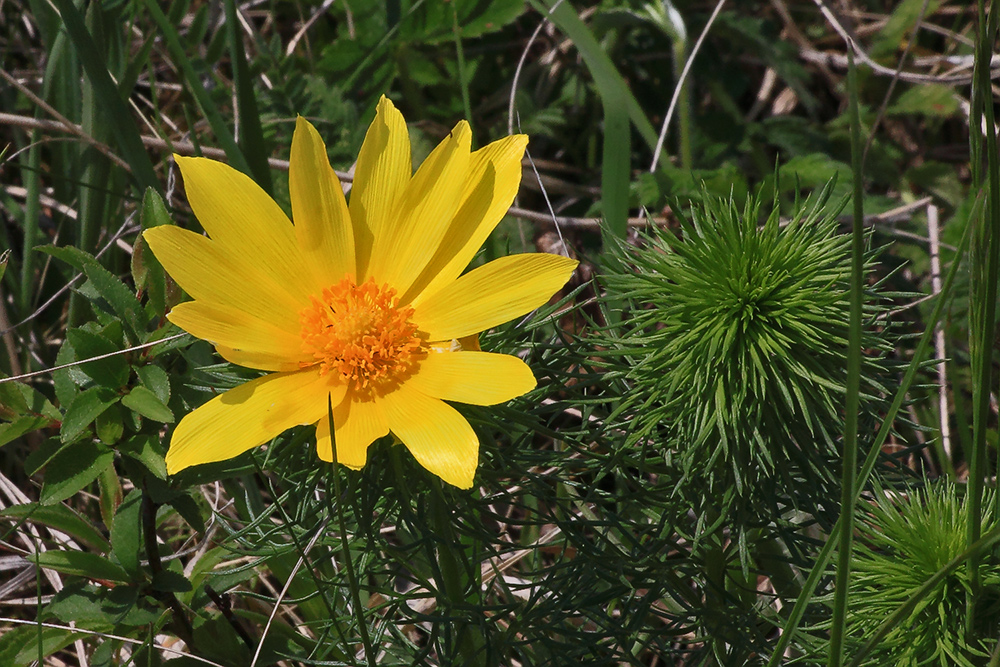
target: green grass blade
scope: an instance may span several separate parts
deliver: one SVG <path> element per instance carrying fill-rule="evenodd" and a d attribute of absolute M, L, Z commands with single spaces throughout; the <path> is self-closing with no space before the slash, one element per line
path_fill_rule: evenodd
<path fill-rule="evenodd" d="M 989 67 L 995 28 L 996 7 L 994 2 L 988 19 L 983 0 L 978 3 L 978 20 L 972 99 L 973 110 L 970 137 L 973 160 L 974 185 L 985 191 L 986 199 L 981 223 L 971 222 L 978 228 L 973 248 L 972 285 L 972 308 L 970 314 L 970 348 L 973 383 L 973 432 L 972 451 L 967 455 L 968 470 L 968 545 L 977 542 L 981 532 L 982 499 L 986 474 L 987 448 L 987 431 L 991 419 L 990 398 L 992 387 L 992 351 L 995 334 L 997 282 L 1000 271 L 1000 156 L 996 155 L 997 143 Z M 978 551 L 973 551 L 968 559 L 970 584 L 966 607 L 966 620 L 970 633 L 975 618 L 980 584 Z M 980 159 L 985 154 L 987 170 L 983 175 Z M 986 134 L 985 140 L 980 129 L 984 123 Z"/>
<path fill-rule="evenodd" d="M 201 112 L 209 123 L 220 146 L 225 152 L 231 166 L 250 176 L 254 175 L 245 156 L 219 111 L 202 84 L 198 74 L 187 55 L 176 30 L 155 0 L 144 0 L 145 5 L 161 33 L 174 64 L 179 68 L 188 87 L 195 99 Z M 59 0 L 64 3 L 69 0 Z"/>
<path fill-rule="evenodd" d="M 848 47 L 848 87 L 850 114 L 853 182 L 852 259 L 850 294 L 850 323 L 848 337 L 846 395 L 841 504 L 841 529 L 839 539 L 839 551 L 828 661 L 829 667 L 839 667 L 843 660 L 843 644 L 846 622 L 854 520 L 854 506 L 858 443 L 858 419 L 860 386 L 862 317 L 864 278 L 865 235 L 863 228 L 863 177 L 861 127 L 859 108 L 857 75 L 852 49 Z"/>
<path fill-rule="evenodd" d="M 86 27 L 83 17 L 70 0 L 53 0 L 63 19 L 64 25 L 85 71 L 101 104 L 121 156 L 131 167 L 133 176 L 140 190 L 150 187 L 161 191 L 152 163 L 142 143 L 141 136 L 128 108 L 99 54 L 101 53 Z"/>
<path fill-rule="evenodd" d="M 542 0 L 530 0 L 530 4 L 539 12 L 550 17 L 554 24 L 572 40 L 587 65 L 603 100 L 612 99 L 627 109 L 629 118 L 651 151 L 655 150 L 657 142 L 657 133 L 651 124 L 623 78 L 593 34 L 580 18 L 568 0 L 551 10 Z"/>
<path fill-rule="evenodd" d="M 269 194 L 273 193 L 267 146 L 265 141 L 252 80 L 241 40 L 235 0 L 226 0 L 225 4 L 227 36 L 232 64 L 239 124 L 238 142 L 243 152 L 254 179 Z"/>

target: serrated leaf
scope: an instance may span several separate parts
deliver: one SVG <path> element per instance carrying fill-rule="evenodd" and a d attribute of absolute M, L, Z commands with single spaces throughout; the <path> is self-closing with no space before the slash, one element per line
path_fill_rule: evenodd
<path fill-rule="evenodd" d="M 113 312 L 133 334 L 132 339 L 137 341 L 139 337 L 139 328 L 145 326 L 145 317 L 141 307 L 133 292 L 121 282 L 118 278 L 102 267 L 96 264 L 89 264 L 83 267 L 84 272 L 93 287 L 103 300 L 107 302 Z"/>
<path fill-rule="evenodd" d="M 39 638 L 41 642 L 41 653 L 44 658 L 61 650 L 87 634 L 66 629 L 42 627 L 40 634 L 38 628 L 30 625 L 18 627 L 0 634 L 0 665 L 12 667 L 24 667 L 37 662 L 39 654 Z"/>
<path fill-rule="evenodd" d="M 4 446 L 30 432 L 43 428 L 54 425 L 55 421 L 43 416 L 24 416 L 15 418 L 12 422 L 0 424 L 0 447 Z"/>
<path fill-rule="evenodd" d="M 108 559 L 95 553 L 75 551 L 49 550 L 33 554 L 27 558 L 41 567 L 54 570 L 64 574 L 85 577 L 95 581 L 102 581 L 120 583 L 128 583 L 129 579 L 125 570 Z"/>
<path fill-rule="evenodd" d="M 48 506 L 37 503 L 16 505 L 0 510 L 0 516 L 19 520 L 23 519 L 38 524 L 53 528 L 67 534 L 82 544 L 100 552 L 106 552 L 110 546 L 108 540 L 89 522 L 62 504 Z"/>
<path fill-rule="evenodd" d="M 123 454 L 138 462 L 148 471 L 161 480 L 167 480 L 167 471 L 164 456 L 159 450 L 157 437 L 149 435 L 136 435 L 120 445 L 119 451 Z"/>
<path fill-rule="evenodd" d="M 137 367 L 136 371 L 142 385 L 153 392 L 159 400 L 165 404 L 169 403 L 170 397 L 170 385 L 169 376 L 163 368 L 152 364 Z"/>
<path fill-rule="evenodd" d="M 44 482 L 39 501 L 44 505 L 52 505 L 70 497 L 99 477 L 104 470 L 113 465 L 114 455 L 113 451 L 105 445 L 94 442 L 80 442 L 64 448 L 49 462 L 45 469 Z"/>
<path fill-rule="evenodd" d="M 152 581 L 152 586 L 154 590 L 163 592 L 184 593 L 192 590 L 191 582 L 181 573 L 169 570 L 164 570 L 155 574 Z"/>
<path fill-rule="evenodd" d="M 121 400 L 122 405 L 145 417 L 159 422 L 170 423 L 174 422 L 174 417 L 170 409 L 150 390 L 143 386 L 136 386 L 125 396 Z"/>
<path fill-rule="evenodd" d="M 42 394 L 30 386 L 21 382 L 13 381 L 0 384 L 0 419 L 11 419 L 17 416 L 21 416 L 29 413 L 34 416 L 42 415 L 55 420 L 61 420 L 62 416 L 59 410 Z"/>
<path fill-rule="evenodd" d="M 142 507 L 142 492 L 138 489 L 133 489 L 119 506 L 113 518 L 111 529 L 111 540 L 112 552 L 124 570 L 134 579 L 139 571 L 139 558 L 142 541 L 141 511 Z"/>
<path fill-rule="evenodd" d="M 118 400 L 118 396 L 110 389 L 103 387 L 93 387 L 78 394 L 72 401 L 66 411 L 60 431 L 60 437 L 64 443 L 71 442 L 81 434 L 101 413 Z"/>
<path fill-rule="evenodd" d="M 144 230 L 159 226 L 172 224 L 172 220 L 162 197 L 153 188 L 147 188 L 142 201 L 142 208 L 140 214 L 140 226 Z"/>
<path fill-rule="evenodd" d="M 112 389 L 116 389 L 126 384 L 130 373 L 130 368 L 123 354 L 114 354 L 121 351 L 120 343 L 113 340 L 107 335 L 90 331 L 80 328 L 75 328 L 67 331 L 67 337 L 72 345 L 78 360 L 104 356 L 104 358 L 80 364 L 80 368 L 84 373 L 98 384 Z"/>
<path fill-rule="evenodd" d="M 109 446 L 117 443 L 122 437 L 124 433 L 124 426 L 121 409 L 118 405 L 111 405 L 95 419 L 95 431 L 97 436 L 101 442 Z"/>
<path fill-rule="evenodd" d="M 90 254 L 80 249 L 73 246 L 68 246 L 62 247 L 51 245 L 45 245 L 41 246 L 36 246 L 34 249 L 54 257 L 66 263 L 82 273 L 85 266 L 92 265 L 99 265 L 98 261 Z"/>

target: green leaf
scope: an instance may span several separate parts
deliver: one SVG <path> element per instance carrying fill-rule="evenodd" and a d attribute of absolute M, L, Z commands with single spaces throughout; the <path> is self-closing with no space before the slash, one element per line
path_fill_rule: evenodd
<path fill-rule="evenodd" d="M 104 358 L 80 364 L 79 368 L 91 379 L 99 385 L 112 389 L 118 389 L 127 383 L 130 373 L 130 367 L 121 351 L 120 326 L 113 324 L 100 333 L 81 328 L 67 330 L 67 337 L 72 345 L 78 360 L 100 357 Z M 118 341 L 112 338 L 117 333 Z"/>
<path fill-rule="evenodd" d="M 88 634 L 65 629 L 43 627 L 40 633 L 37 626 L 23 625 L 0 634 L 0 664 L 11 667 L 25 667 L 37 662 L 39 654 L 39 637 L 41 640 L 41 656 L 48 657 Z"/>
<path fill-rule="evenodd" d="M 122 405 L 149 419 L 165 423 L 173 423 L 174 417 L 170 410 L 158 396 L 144 386 L 136 386 L 125 396 L 121 400 Z"/>
<path fill-rule="evenodd" d="M 133 292 L 116 277 L 104 268 L 96 264 L 91 264 L 83 267 L 83 271 L 96 291 L 107 303 L 110 307 L 112 312 L 119 318 L 133 335 L 132 340 L 139 340 L 139 330 L 144 327 L 146 318 L 140 305 Z"/>
<path fill-rule="evenodd" d="M 62 416 L 59 410 L 42 394 L 27 384 L 15 381 L 0 383 L 0 419 L 11 420 L 16 417 L 26 415 L 37 416 L 41 415 L 54 420 L 61 420 Z"/>
<path fill-rule="evenodd" d="M 53 550 L 48 550 L 30 555 L 28 559 L 41 567 L 54 570 L 64 574 L 85 577 L 95 581 L 100 581 L 120 583 L 129 583 L 129 577 L 124 569 L 103 556 L 88 552 Z"/>
<path fill-rule="evenodd" d="M 124 433 L 124 423 L 122 419 L 122 412 L 118 405 L 111 405 L 95 419 L 95 431 L 97 436 L 102 443 L 110 446 L 115 444 L 120 440 Z"/>
<path fill-rule="evenodd" d="M 165 404 L 169 403 L 170 395 L 170 385 L 169 376 L 165 370 L 161 367 L 153 364 L 137 367 L 136 371 L 142 385 L 153 392 L 159 400 Z"/>
<path fill-rule="evenodd" d="M 158 317 L 162 317 L 166 310 L 166 275 L 162 267 L 140 233 L 134 242 L 131 264 L 131 271 L 136 289 L 140 291 L 145 290 L 153 311 Z M 169 213 L 161 197 L 153 189 L 147 189 L 143 202 L 140 218 L 142 228 L 146 229 L 171 223 Z"/>
<path fill-rule="evenodd" d="M 50 527 L 67 534 L 82 544 L 100 552 L 106 552 L 110 546 L 108 540 L 88 521 L 84 519 L 72 510 L 61 504 L 48 506 L 37 503 L 16 505 L 0 510 L 0 517 L 28 520 L 33 523 Z"/>
<path fill-rule="evenodd" d="M 37 246 L 33 249 L 42 252 L 62 261 L 82 273 L 86 265 L 99 265 L 98 261 L 90 254 L 78 248 L 71 246 L 67 246 L 63 247 L 51 245 L 45 245 L 41 246 Z"/>
<path fill-rule="evenodd" d="M 893 115 L 917 114 L 932 117 L 939 117 L 946 118 L 955 116 L 960 110 L 959 102 L 953 87 L 942 84 L 929 83 L 913 86 L 900 95 L 896 101 L 888 108 L 887 113 Z"/>
<path fill-rule="evenodd" d="M 12 422 L 0 424 L 0 447 L 4 446 L 30 432 L 53 425 L 56 421 L 46 417 L 25 415 L 25 416 L 15 418 Z"/>
<path fill-rule="evenodd" d="M 78 394 L 72 401 L 66 411 L 60 431 L 60 436 L 64 444 L 73 441 L 106 409 L 118 401 L 118 396 L 111 390 L 105 387 L 93 387 Z"/>
<path fill-rule="evenodd" d="M 191 591 L 192 587 L 191 583 L 182 573 L 169 570 L 164 570 L 155 574 L 153 578 L 152 585 L 153 589 L 159 591 L 164 592 L 183 593 Z"/>
<path fill-rule="evenodd" d="M 2 280 L 4 274 L 6 269 L 11 252 L 12 251 L 8 249 L 0 253 L 0 280 Z"/>
<path fill-rule="evenodd" d="M 131 578 L 135 579 L 139 569 L 139 563 L 142 544 L 142 525 L 141 521 L 142 499 L 142 492 L 138 489 L 133 489 L 119 506 L 113 518 L 111 529 L 111 539 L 112 553 Z"/>
<path fill-rule="evenodd" d="M 114 452 L 105 445 L 94 442 L 80 442 L 64 448 L 49 462 L 45 469 L 44 483 L 39 501 L 44 505 L 52 505 L 70 497 L 99 477 L 103 471 L 113 465 Z"/>
<path fill-rule="evenodd" d="M 138 462 L 148 471 L 161 480 L 167 480 L 167 473 L 164 456 L 160 451 L 157 436 L 141 434 L 131 438 L 119 446 L 119 451 L 123 454 Z"/>

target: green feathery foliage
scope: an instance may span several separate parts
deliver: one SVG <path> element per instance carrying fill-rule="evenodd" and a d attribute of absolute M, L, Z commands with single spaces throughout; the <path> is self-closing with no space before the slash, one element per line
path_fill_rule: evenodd
<path fill-rule="evenodd" d="M 943 567 L 965 551 L 968 517 L 965 498 L 953 483 L 939 482 L 909 493 L 883 493 L 869 508 L 859 526 L 853 553 L 848 629 L 851 640 L 861 642 L 870 637 L 897 608 L 908 600 Z M 970 667 L 986 663 L 995 640 L 1000 626 L 1000 558 L 995 550 L 987 550 L 978 562 L 981 583 L 975 616 L 978 627 L 971 641 L 967 637 L 965 627 L 965 605 L 970 582 L 966 564 L 941 581 L 902 622 L 885 636 L 864 664 L 909 667 L 929 665 Z M 984 535 L 997 526 L 997 518 L 993 512 L 993 492 L 985 494 L 981 527 Z"/>
<path fill-rule="evenodd" d="M 617 359 L 628 382 L 621 410 L 634 414 L 633 442 L 655 441 L 676 451 L 677 462 L 688 476 L 701 477 L 709 488 L 726 491 L 730 499 L 746 498 L 763 479 L 779 476 L 786 484 L 794 479 L 829 488 L 836 473 L 836 443 L 842 430 L 850 268 L 850 237 L 838 233 L 836 217 L 843 205 L 830 205 L 830 183 L 811 206 L 802 206 L 787 224 L 780 220 L 777 202 L 760 225 L 760 197 L 750 197 L 742 211 L 733 200 L 706 198 L 691 208 L 691 221 L 682 221 L 679 233 L 655 229 L 638 249 L 620 244 L 617 259 L 604 278 L 609 299 L 627 301 L 633 308 L 621 326 L 608 328 L 609 358 Z M 869 320 L 883 310 L 877 305 L 868 307 L 864 347 L 871 352 L 863 364 L 862 403 L 871 409 L 874 395 L 881 393 L 882 353 L 890 348 L 884 330 L 877 330 Z M 877 304 L 877 294 L 867 300 Z"/>

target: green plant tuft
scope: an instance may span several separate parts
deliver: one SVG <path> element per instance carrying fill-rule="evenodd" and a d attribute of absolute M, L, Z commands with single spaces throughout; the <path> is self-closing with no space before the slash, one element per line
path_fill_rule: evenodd
<path fill-rule="evenodd" d="M 811 206 L 802 206 L 786 224 L 780 220 L 777 202 L 761 224 L 760 196 L 751 196 L 741 210 L 734 201 L 704 197 L 704 203 L 691 205 L 690 221 L 682 221 L 678 233 L 656 229 L 643 238 L 640 248 L 619 244 L 617 257 L 605 277 L 608 300 L 631 303 L 631 315 L 619 326 L 607 329 L 610 351 L 626 380 L 621 411 L 634 413 L 633 443 L 652 440 L 673 449 L 685 474 L 703 477 L 710 488 L 724 489 L 733 499 L 745 497 L 762 479 L 778 475 L 828 486 L 836 473 L 836 443 L 842 431 L 850 269 L 850 237 L 837 233 L 837 216 L 844 204 L 830 205 L 831 182 Z M 885 330 L 872 327 L 872 318 L 885 309 L 873 304 L 869 309 L 864 345 L 870 353 L 863 366 L 862 400 L 870 409 L 884 373 L 881 353 L 890 348 Z M 877 293 L 867 299 L 877 305 Z"/>
<path fill-rule="evenodd" d="M 965 497 L 952 482 L 937 482 L 922 489 L 904 493 L 881 493 L 860 520 L 853 555 L 848 630 L 852 640 L 860 642 L 870 637 L 897 608 L 915 595 L 922 586 L 947 564 L 965 551 L 968 516 Z M 1000 627 L 1000 559 L 994 549 L 978 560 L 981 582 L 974 614 L 977 632 L 972 640 L 967 639 L 965 627 L 965 608 L 970 582 L 967 565 L 963 565 L 941 580 L 903 621 L 887 634 L 864 663 L 868 665 L 896 665 L 903 667 L 930 665 L 970 667 L 986 663 Z M 998 525 L 993 509 L 995 489 L 983 500 L 982 533 L 987 533 Z"/>

